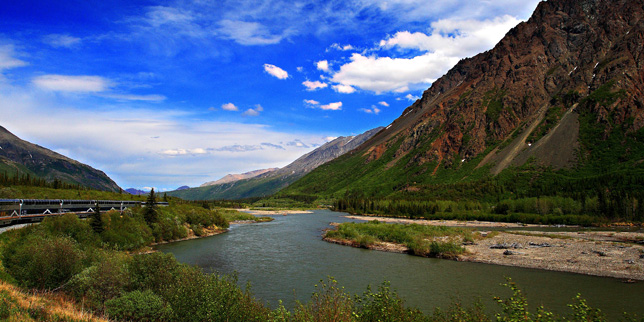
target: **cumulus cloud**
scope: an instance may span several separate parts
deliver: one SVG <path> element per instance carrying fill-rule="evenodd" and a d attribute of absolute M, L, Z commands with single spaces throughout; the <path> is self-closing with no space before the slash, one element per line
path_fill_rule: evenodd
<path fill-rule="evenodd" d="M 505 34 L 513 27 L 517 25 L 520 21 L 514 17 L 507 15 L 492 19 L 480 21 L 476 20 L 461 20 L 445 19 L 437 21 L 431 24 L 430 34 L 418 32 L 412 33 L 405 31 L 398 32 L 393 36 L 380 42 L 381 47 L 389 48 L 396 47 L 402 49 L 413 49 L 430 52 L 441 53 L 448 56 L 466 57 L 474 55 L 482 51 L 489 49 L 502 39 Z"/>
<path fill-rule="evenodd" d="M 264 70 L 269 74 L 279 79 L 283 80 L 288 78 L 289 76 L 287 72 L 279 67 L 276 66 L 271 64 L 264 64 Z"/>
<path fill-rule="evenodd" d="M 338 71 L 333 74 L 331 80 L 343 86 L 352 86 L 377 93 L 388 92 L 405 92 L 414 87 L 424 87 L 430 84 L 445 73 L 461 59 L 491 48 L 504 36 L 506 32 L 520 21 L 515 18 L 507 15 L 489 20 L 464 20 L 444 19 L 432 23 L 429 34 L 417 32 L 413 33 L 402 31 L 380 42 L 378 50 L 414 50 L 422 52 L 415 56 L 398 58 L 393 55 L 389 56 L 368 55 L 357 53 L 352 54 L 349 62 L 342 65 Z"/>
<path fill-rule="evenodd" d="M 302 83 L 307 89 L 309 91 L 313 91 L 324 88 L 328 87 L 328 84 L 318 81 L 311 81 L 307 80 Z"/>
<path fill-rule="evenodd" d="M 324 60 L 316 62 L 316 65 L 317 69 L 323 71 L 328 72 L 329 70 L 329 64 L 327 60 Z"/>
<path fill-rule="evenodd" d="M 42 76 L 38 76 L 31 80 L 33 84 L 42 89 L 53 91 L 68 92 L 102 92 L 107 90 L 111 87 L 112 83 L 110 80 L 99 76 L 80 76 L 58 75 L 44 75 Z"/>
<path fill-rule="evenodd" d="M 388 102 L 382 101 L 377 104 L 380 104 L 382 106 L 387 107 L 391 106 L 387 103 Z"/>
<path fill-rule="evenodd" d="M 309 148 L 309 145 L 306 144 L 299 139 L 297 139 L 291 142 L 289 142 L 285 145 L 299 148 Z"/>
<path fill-rule="evenodd" d="M 51 34 L 43 38 L 43 41 L 51 46 L 58 48 L 58 47 L 62 47 L 71 48 L 81 43 L 81 38 L 71 36 L 67 34 Z"/>
<path fill-rule="evenodd" d="M 354 93 L 356 90 L 353 86 L 349 85 L 340 84 L 332 86 L 332 87 L 336 92 L 348 94 Z"/>
<path fill-rule="evenodd" d="M 263 107 L 260 105 L 258 103 L 254 109 L 252 108 L 247 109 L 242 115 L 245 116 L 259 116 L 260 112 L 264 111 L 263 110 Z"/>
<path fill-rule="evenodd" d="M 324 105 L 320 105 L 319 108 L 323 110 L 341 110 L 341 108 L 343 104 L 342 102 L 334 102 L 336 103 L 331 103 Z"/>
<path fill-rule="evenodd" d="M 221 106 L 221 107 L 223 110 L 230 111 L 237 111 L 239 110 L 237 106 L 236 106 L 232 103 L 226 103 Z"/>
<path fill-rule="evenodd" d="M 160 154 L 167 156 L 174 156 L 193 155 L 197 155 L 206 154 L 207 152 L 205 149 L 201 148 L 197 148 L 193 149 L 168 149 L 161 152 Z"/>

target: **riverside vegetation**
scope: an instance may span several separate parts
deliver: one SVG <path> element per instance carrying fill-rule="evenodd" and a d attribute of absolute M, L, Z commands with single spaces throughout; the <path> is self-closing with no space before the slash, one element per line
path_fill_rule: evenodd
<path fill-rule="evenodd" d="M 4 233 L 0 237 L 2 257 L 0 296 L 0 319 L 18 321 L 97 321 L 102 318 L 123 321 L 493 321 L 604 321 L 599 310 L 589 308 L 582 298 L 573 299 L 571 316 L 556 316 L 541 308 L 531 311 L 525 298 L 514 284 L 508 283 L 514 294 L 505 300 L 497 299 L 501 309 L 497 315 L 492 315 L 480 305 L 466 308 L 455 302 L 451 307 L 428 314 L 406 307 L 403 300 L 386 283 L 373 290 L 369 289 L 362 295 L 350 295 L 331 278 L 320 283 L 309 301 L 288 309 L 282 305 L 272 310 L 253 296 L 249 287 L 241 288 L 235 276 L 205 273 L 199 268 L 179 263 L 172 255 L 159 253 L 143 254 L 136 251 L 143 249 L 153 241 L 182 237 L 192 224 L 211 224 L 225 227 L 227 222 L 220 210 L 189 204 L 172 204 L 168 208 L 158 209 L 156 221 L 147 224 L 144 207 L 122 214 L 113 211 L 100 214 L 103 231 L 97 232 L 92 222 L 98 219 L 82 220 L 70 214 L 59 217 L 48 218 L 40 224 Z M 439 229 L 435 236 L 449 236 L 459 232 Z M 400 233 L 396 230 L 382 233 L 394 235 Z M 21 286 L 22 291 L 10 284 Z"/>

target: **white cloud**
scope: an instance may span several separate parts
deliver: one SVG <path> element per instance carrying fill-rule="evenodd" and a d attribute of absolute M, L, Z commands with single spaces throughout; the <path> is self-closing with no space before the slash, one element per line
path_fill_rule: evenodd
<path fill-rule="evenodd" d="M 370 107 L 372 108 L 361 108 L 360 111 L 370 114 L 379 114 L 381 110 L 375 106 Z"/>
<path fill-rule="evenodd" d="M 404 97 L 408 100 L 411 101 L 415 101 L 421 98 L 419 96 L 411 95 L 413 94 L 408 94 Z"/>
<path fill-rule="evenodd" d="M 320 105 L 319 108 L 323 110 L 341 110 L 341 108 L 343 104 L 342 102 L 334 102 L 336 103 L 331 103 L 324 105 Z"/>
<path fill-rule="evenodd" d="M 134 107 L 126 105 L 110 105 L 98 106 L 94 109 L 87 109 L 84 101 L 74 108 L 64 97 L 54 96 L 38 91 L 9 85 L 0 88 L 0 111 L 3 126 L 21 138 L 59 152 L 104 171 L 124 188 L 146 186 L 171 188 L 183 185 L 196 186 L 214 177 L 221 177 L 229 173 L 239 173 L 254 169 L 285 166 L 313 148 L 289 146 L 280 143 L 298 140 L 308 147 L 324 143 L 320 134 L 286 133 L 261 124 L 256 124 L 197 120 L 196 115 L 189 111 Z M 34 126 L 34 124 L 55 124 L 60 126 Z M 259 106 L 255 106 L 253 110 L 264 110 Z"/>
<path fill-rule="evenodd" d="M 67 92 L 102 92 L 107 90 L 112 86 L 112 82 L 105 78 L 98 76 L 79 76 L 57 75 L 42 75 L 44 76 L 39 76 L 32 79 L 32 83 L 38 87 L 45 90 Z"/>
<path fill-rule="evenodd" d="M 329 70 L 329 64 L 327 60 L 324 60 L 316 62 L 316 65 L 317 69 L 323 71 L 328 72 Z"/>
<path fill-rule="evenodd" d="M 413 49 L 430 52 L 441 53 L 448 56 L 466 57 L 474 55 L 491 48 L 502 39 L 505 34 L 513 27 L 517 25 L 520 21 L 514 17 L 507 15 L 493 19 L 481 21 L 475 20 L 462 20 L 444 19 L 431 23 L 431 34 L 426 34 L 418 32 L 412 33 L 405 31 L 398 32 L 393 36 L 380 42 L 380 46 L 387 48 L 397 47 L 403 49 Z"/>
<path fill-rule="evenodd" d="M 356 90 L 355 88 L 350 85 L 338 84 L 340 85 L 335 85 L 331 87 L 336 91 L 336 92 L 348 94 L 354 93 Z"/>
<path fill-rule="evenodd" d="M 318 81 L 309 81 L 307 80 L 302 83 L 307 89 L 309 91 L 313 91 L 319 89 L 325 88 L 329 85 L 328 84 Z"/>
<path fill-rule="evenodd" d="M 237 106 L 236 106 L 232 103 L 226 103 L 221 106 L 221 107 L 223 110 L 230 111 L 237 111 L 239 110 Z"/>
<path fill-rule="evenodd" d="M 205 149 L 201 148 L 197 148 L 193 149 L 168 149 L 161 152 L 159 153 L 162 155 L 169 156 L 173 156 L 194 155 L 199 155 L 208 153 Z"/>
<path fill-rule="evenodd" d="M 131 101 L 141 101 L 154 102 L 163 101 L 167 99 L 167 97 L 160 95 L 155 94 L 147 95 L 120 94 L 103 94 L 99 96 L 120 100 Z"/>
<path fill-rule="evenodd" d="M 81 38 L 74 37 L 67 34 L 50 34 L 52 35 L 45 36 L 43 40 L 46 43 L 54 47 L 62 47 L 71 48 L 77 45 L 81 42 Z"/>
<path fill-rule="evenodd" d="M 335 43 L 331 45 L 331 48 L 334 49 L 342 51 L 348 51 L 356 49 L 351 45 L 349 43 L 348 45 L 344 45 L 342 46 L 337 43 Z"/>
<path fill-rule="evenodd" d="M 276 66 L 271 64 L 264 64 L 264 70 L 269 74 L 279 79 L 283 80 L 288 78 L 289 76 L 287 72 L 279 67 Z"/>
<path fill-rule="evenodd" d="M 224 20 L 219 23 L 220 27 L 219 31 L 227 38 L 233 40 L 242 45 L 267 45 L 276 44 L 286 37 L 286 34 L 280 35 L 275 35 L 270 32 L 266 26 L 256 22 L 249 22 L 237 20 Z"/>
<path fill-rule="evenodd" d="M 259 116 L 260 112 L 264 111 L 263 110 L 263 107 L 260 105 L 258 103 L 254 109 L 252 108 L 247 109 L 242 115 L 245 116 Z"/>
<path fill-rule="evenodd" d="M 5 69 L 15 68 L 24 66 L 28 65 L 28 63 L 17 58 L 15 58 L 16 54 L 14 46 L 10 44 L 5 45 L 0 45 L 0 72 Z"/>
<path fill-rule="evenodd" d="M 377 104 L 380 104 L 382 106 L 387 107 L 391 106 L 387 103 L 388 102 L 382 101 Z"/>
<path fill-rule="evenodd" d="M 401 58 L 353 53 L 349 62 L 341 66 L 339 71 L 333 74 L 331 80 L 343 86 L 352 86 L 377 93 L 388 92 L 405 92 L 414 87 L 426 87 L 445 73 L 461 59 L 491 48 L 503 37 L 508 30 L 520 21 L 515 18 L 507 15 L 489 20 L 463 20 L 443 19 L 431 24 L 431 34 L 413 33 L 402 31 L 387 39 L 380 41 L 379 50 L 386 50 L 394 49 L 403 50 L 417 50 L 425 52 L 416 56 Z"/>
<path fill-rule="evenodd" d="M 315 100 L 310 100 L 306 99 L 305 98 L 304 103 L 308 105 L 315 106 L 320 104 L 321 103 Z"/>

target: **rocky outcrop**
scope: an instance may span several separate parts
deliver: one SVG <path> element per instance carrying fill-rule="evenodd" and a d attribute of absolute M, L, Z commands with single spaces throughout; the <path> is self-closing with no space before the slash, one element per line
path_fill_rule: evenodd
<path fill-rule="evenodd" d="M 502 141 L 511 139 L 512 134 L 521 133 L 538 119 L 542 113 L 554 108 L 566 109 L 579 102 L 579 110 L 588 109 L 597 114 L 599 123 L 605 125 L 606 134 L 616 124 L 627 122 L 632 132 L 644 126 L 644 0 L 551 0 L 541 2 L 531 18 L 512 29 L 493 49 L 462 61 L 436 82 L 386 130 L 373 138 L 364 150 L 368 161 L 376 160 L 398 140 L 402 141 L 395 151 L 396 158 L 412 153 L 411 162 L 418 164 L 435 162 L 442 166 L 471 159 Z M 574 164 L 573 160 L 557 160 L 556 163 L 563 166 Z M 565 136 L 575 133 L 561 133 Z M 515 164 L 514 159 L 508 164 Z"/>

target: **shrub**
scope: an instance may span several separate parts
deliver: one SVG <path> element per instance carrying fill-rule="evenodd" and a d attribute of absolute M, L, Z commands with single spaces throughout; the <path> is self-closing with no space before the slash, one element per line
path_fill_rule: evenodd
<path fill-rule="evenodd" d="M 172 316 L 172 309 L 164 303 L 162 298 L 150 290 L 142 291 L 136 290 L 125 294 L 119 297 L 110 300 L 105 303 L 107 314 L 113 319 L 131 321 L 165 321 Z"/>
<path fill-rule="evenodd" d="M 79 300 L 83 300 L 96 310 L 103 310 L 103 304 L 108 300 L 119 296 L 124 293 L 130 283 L 126 263 L 128 259 L 127 255 L 115 253 L 103 255 L 101 260 L 98 260 L 96 264 L 84 270 L 72 278 L 66 288 L 75 297 Z"/>
<path fill-rule="evenodd" d="M 166 290 L 170 289 L 178 283 L 179 276 L 179 272 L 183 265 L 176 261 L 173 255 L 158 252 L 154 253 L 138 255 L 134 256 L 128 263 L 127 269 L 130 274 L 131 284 L 133 289 L 144 290 L 151 290 L 158 294 L 164 294 Z"/>
<path fill-rule="evenodd" d="M 73 239 L 80 245 L 91 245 L 93 246 L 98 245 L 98 240 L 87 222 L 79 219 L 77 215 L 71 214 L 66 214 L 59 217 L 47 217 L 35 228 L 39 231 L 43 232 L 48 235 L 59 236 L 67 236 Z"/>
<path fill-rule="evenodd" d="M 17 243 L 6 248 L 3 254 L 3 263 L 7 270 L 18 282 L 26 287 L 44 289 L 54 289 L 62 285 L 72 277 L 83 269 L 83 264 L 84 254 L 80 249 L 77 243 L 70 237 L 47 236 L 47 237 L 37 234 L 19 240 Z"/>
<path fill-rule="evenodd" d="M 104 242 L 111 248 L 119 250 L 131 250 L 140 248 L 149 244 L 153 240 L 151 231 L 144 222 L 138 220 L 134 217 L 122 214 L 117 211 L 109 211 L 105 222 L 105 229 L 101 235 Z"/>

